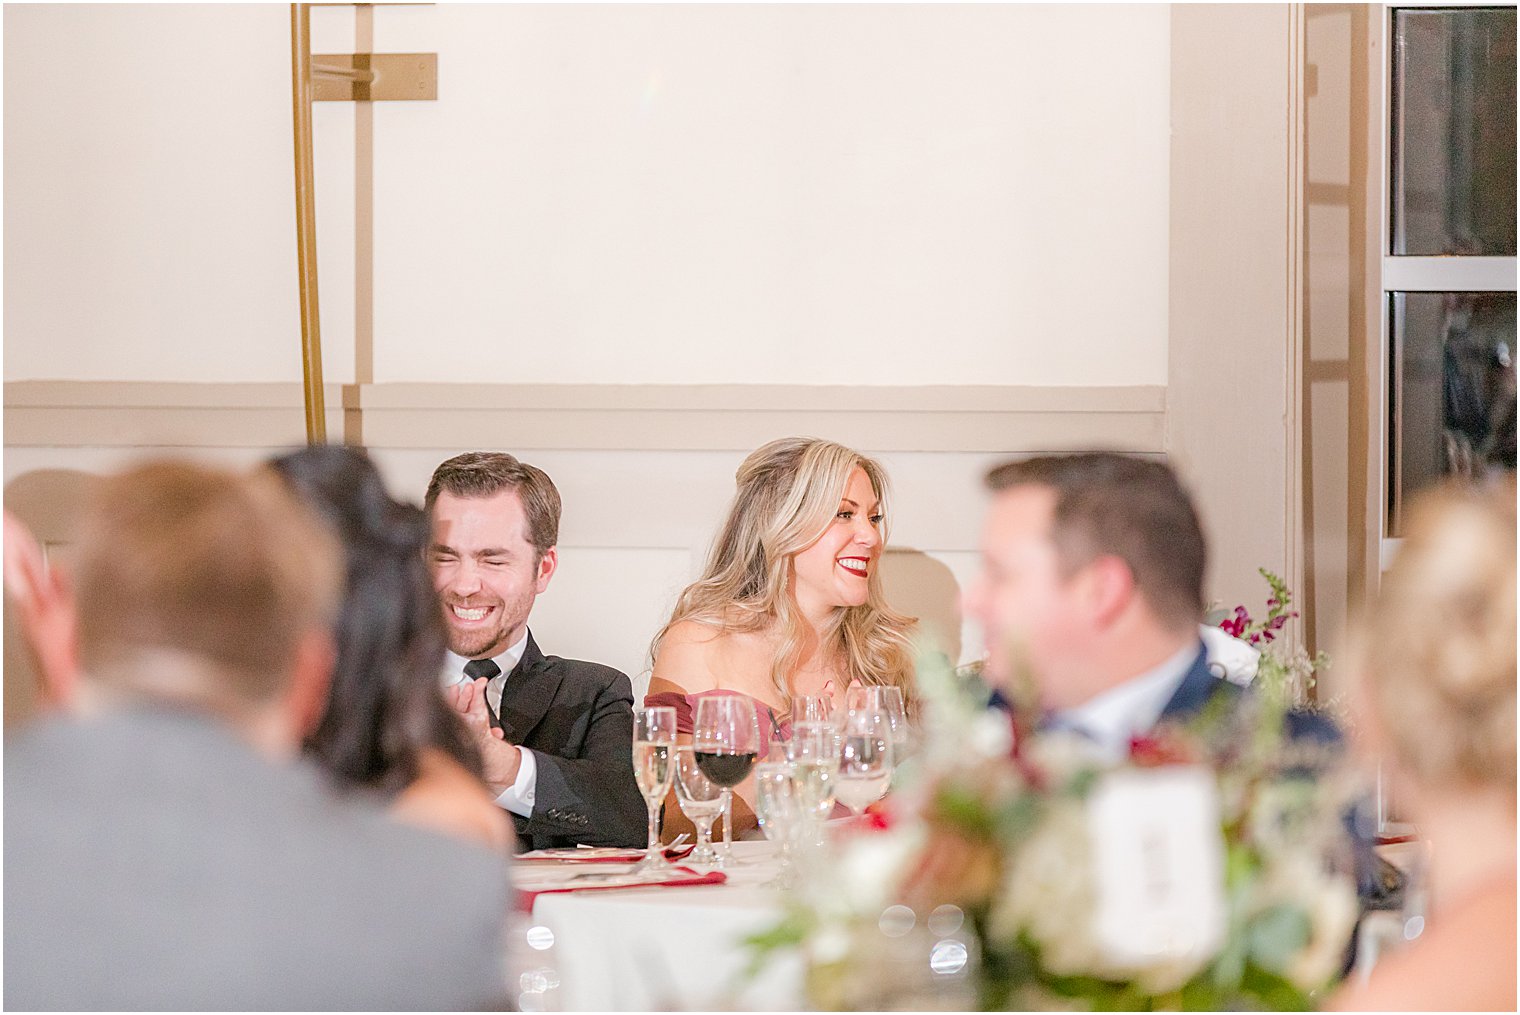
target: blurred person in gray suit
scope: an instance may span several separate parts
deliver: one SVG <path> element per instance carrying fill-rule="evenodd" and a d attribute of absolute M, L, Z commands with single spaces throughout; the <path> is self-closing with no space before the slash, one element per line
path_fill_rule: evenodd
<path fill-rule="evenodd" d="M 104 483 L 87 515 L 72 574 L 77 595 L 44 571 L 34 543 L 7 517 L 6 573 L 55 706 L 51 715 L 8 740 L 5 752 L 4 1004 L 11 1009 L 457 1009 L 497 1005 L 504 1000 L 505 862 L 486 850 L 393 822 L 372 804 L 333 795 L 318 770 L 298 757 L 302 738 L 320 718 L 334 656 L 331 632 L 341 589 L 341 552 L 332 535 L 271 476 L 240 476 L 188 464 L 145 465 Z"/>

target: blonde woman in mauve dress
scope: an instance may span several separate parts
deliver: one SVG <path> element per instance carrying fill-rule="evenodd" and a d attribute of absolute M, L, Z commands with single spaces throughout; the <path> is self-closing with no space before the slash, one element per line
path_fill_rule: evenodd
<path fill-rule="evenodd" d="M 697 701 L 713 693 L 740 693 L 754 700 L 764 752 L 773 736 L 785 736 L 793 696 L 822 694 L 842 705 L 846 686 L 853 682 L 899 687 L 912 711 L 913 658 L 910 637 L 915 622 L 886 605 L 878 567 L 886 538 L 888 482 L 878 462 L 838 444 L 814 438 L 787 438 L 768 443 L 748 456 L 738 469 L 736 494 L 700 578 L 684 589 L 670 617 L 651 645 L 652 673 L 646 704 L 675 706 L 682 740 L 689 740 Z M 752 793 L 747 782 L 735 790 L 735 831 L 754 826 Z M 683 825 L 677 808 L 666 808 L 667 830 Z"/>

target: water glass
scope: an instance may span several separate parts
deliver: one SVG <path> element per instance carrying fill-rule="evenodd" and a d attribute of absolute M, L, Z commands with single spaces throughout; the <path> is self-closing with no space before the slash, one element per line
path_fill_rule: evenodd
<path fill-rule="evenodd" d="M 839 732 L 831 722 L 810 721 L 794 724 L 792 737 L 787 746 L 787 761 L 792 765 L 792 773 L 801 806 L 815 840 L 821 839 L 823 824 L 833 811 L 841 750 Z"/>
<path fill-rule="evenodd" d="M 696 762 L 694 748 L 690 746 L 682 746 L 677 749 L 675 776 L 676 796 L 681 809 L 697 828 L 699 842 L 687 858 L 688 863 L 694 865 L 714 865 L 719 857 L 711 844 L 712 823 L 722 813 L 725 787 L 709 779 L 700 769 Z"/>
<path fill-rule="evenodd" d="M 840 766 L 835 791 L 836 799 L 851 809 L 857 819 L 862 818 L 865 808 L 885 795 L 889 787 L 893 768 L 893 751 L 889 728 L 879 712 L 861 710 L 848 716 L 841 734 Z"/>
<path fill-rule="evenodd" d="M 792 858 L 793 846 L 804 818 L 789 763 L 764 762 L 755 766 L 756 813 L 759 824 L 767 839 L 780 845 L 780 868 L 776 878 L 768 884 L 773 887 L 788 888 L 795 887 L 797 877 Z"/>

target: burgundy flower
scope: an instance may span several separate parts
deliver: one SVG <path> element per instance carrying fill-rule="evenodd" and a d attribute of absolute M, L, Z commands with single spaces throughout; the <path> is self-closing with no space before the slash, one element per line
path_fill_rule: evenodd
<path fill-rule="evenodd" d="M 1161 730 L 1146 734 L 1138 734 L 1131 737 L 1129 748 L 1130 759 L 1138 767 L 1159 767 L 1167 765 L 1192 763 L 1195 759 L 1187 741 L 1170 730 Z"/>
<path fill-rule="evenodd" d="M 1220 622 L 1219 627 L 1232 637 L 1241 638 L 1251 621 L 1250 615 L 1244 606 L 1237 606 L 1232 616 L 1226 618 Z"/>

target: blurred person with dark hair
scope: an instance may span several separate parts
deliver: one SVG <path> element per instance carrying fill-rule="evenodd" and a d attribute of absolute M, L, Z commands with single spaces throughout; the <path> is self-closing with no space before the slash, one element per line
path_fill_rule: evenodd
<path fill-rule="evenodd" d="M 270 465 L 314 508 L 333 525 L 343 545 L 346 562 L 345 588 L 336 630 L 337 655 L 324 716 L 305 741 L 305 751 L 348 788 L 373 791 L 390 804 L 393 816 L 509 850 L 513 839 L 511 827 L 485 787 L 479 750 L 458 713 L 445 700 L 437 678 L 447 645 L 442 615 L 425 558 L 430 533 L 424 512 L 391 499 L 374 464 L 362 450 L 321 445 L 274 458 Z"/>
<path fill-rule="evenodd" d="M 75 593 L 45 579 L 37 546 L 7 518 L 7 583 L 44 623 L 28 631 L 59 709 L 7 741 L 5 752 L 5 1004 L 22 1009 L 344 1009 L 461 1008 L 497 1004 L 505 994 L 501 961 L 506 894 L 505 864 L 492 852 L 394 822 L 374 806 L 333 795 L 323 774 L 297 755 L 323 712 L 334 654 L 331 630 L 340 606 L 342 558 L 332 535 L 270 474 L 247 477 L 187 464 L 145 465 L 103 482 L 87 510 L 72 574 Z"/>
<path fill-rule="evenodd" d="M 1011 681 L 1027 672 L 1051 723 L 1084 735 L 1107 759 L 1123 758 L 1134 735 L 1147 733 L 1162 720 L 1184 722 L 1203 713 L 1217 699 L 1227 705 L 1242 698 L 1242 689 L 1213 674 L 1198 629 L 1204 613 L 1205 538 L 1193 503 L 1169 466 L 1134 457 L 1107 452 L 1038 457 L 1004 464 L 989 472 L 987 485 L 994 495 L 982 538 L 983 570 L 966 594 L 966 611 L 982 623 L 990 652 L 988 674 L 1005 695 Z M 1289 713 L 1289 734 L 1334 742 L 1340 735 L 1326 719 L 1307 713 Z"/>
<path fill-rule="evenodd" d="M 548 474 L 503 452 L 468 452 L 441 463 L 431 477 L 424 502 L 432 525 L 429 559 L 449 642 L 441 673 L 451 702 L 464 718 L 481 753 L 486 781 L 499 806 L 512 813 L 521 844 L 530 849 L 574 846 L 643 846 L 646 842 L 646 810 L 632 768 L 632 686 L 628 676 L 609 666 L 544 654 L 529 631 L 528 619 L 538 596 L 546 591 L 558 565 L 557 543 L 562 500 Z"/>
<path fill-rule="evenodd" d="M 1423 932 L 1410 945 L 1377 963 L 1366 982 L 1348 987 L 1330 1001 L 1333 1007 L 1357 1010 L 1516 1010 L 1517 887 L 1516 790 L 1516 491 L 1512 481 L 1481 492 L 1452 486 L 1429 493 L 1411 507 L 1402 543 L 1349 654 L 1358 747 L 1379 761 L 1430 849 L 1430 903 Z"/>

